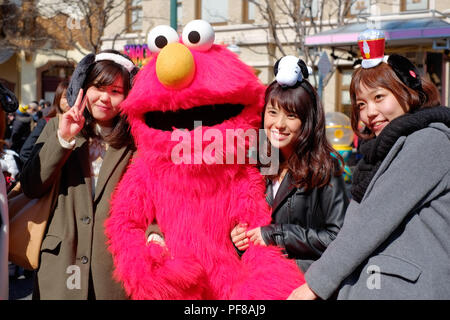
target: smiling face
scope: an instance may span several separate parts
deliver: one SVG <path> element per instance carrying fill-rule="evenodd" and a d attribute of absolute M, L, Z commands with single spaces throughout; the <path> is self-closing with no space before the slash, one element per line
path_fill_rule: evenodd
<path fill-rule="evenodd" d="M 296 141 L 301 128 L 301 121 L 295 113 L 288 112 L 282 108 L 280 108 L 277 103 L 274 107 L 270 102 L 265 108 L 264 119 L 264 129 L 271 145 L 279 149 L 285 159 L 289 158 L 290 154 L 294 151 Z"/>
<path fill-rule="evenodd" d="M 111 127 L 113 123 L 113 119 L 117 116 L 120 111 L 118 107 L 120 103 L 124 100 L 124 94 L 123 81 L 121 77 L 116 77 L 115 81 L 110 85 L 90 86 L 86 92 L 87 100 L 88 100 L 87 107 L 89 111 L 97 123 L 102 126 Z"/>
<path fill-rule="evenodd" d="M 407 110 L 404 110 L 397 100 L 393 93 L 389 90 L 381 87 L 369 88 L 361 83 L 360 88 L 356 93 L 356 102 L 359 112 L 360 119 L 377 137 L 390 121 L 406 113 Z"/>

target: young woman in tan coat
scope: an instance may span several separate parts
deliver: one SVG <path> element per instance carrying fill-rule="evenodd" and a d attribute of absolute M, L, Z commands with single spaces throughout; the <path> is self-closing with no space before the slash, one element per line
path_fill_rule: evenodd
<path fill-rule="evenodd" d="M 125 170 L 135 149 L 126 119 L 119 114 L 119 105 L 126 97 L 131 87 L 132 79 L 137 70 L 131 60 L 115 51 L 108 51 L 96 55 L 90 54 L 81 61 L 74 72 L 66 95 L 72 108 L 59 118 L 54 118 L 48 123 L 37 141 L 30 158 L 25 165 L 20 180 L 25 194 L 30 197 L 42 197 L 54 184 L 59 182 L 59 193 L 56 206 L 49 220 L 48 227 L 41 249 L 41 257 L 33 295 L 33 299 L 123 299 L 127 298 L 120 284 L 113 279 L 112 274 L 113 265 L 111 256 L 107 249 L 106 238 L 104 232 L 104 220 L 108 217 L 110 196 Z"/>

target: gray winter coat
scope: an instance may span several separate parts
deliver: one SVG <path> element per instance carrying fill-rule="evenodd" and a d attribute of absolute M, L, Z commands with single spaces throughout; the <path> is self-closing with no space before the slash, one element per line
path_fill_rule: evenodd
<path fill-rule="evenodd" d="M 415 132 L 407 137 L 400 137 L 382 163 L 367 189 L 360 204 L 352 201 L 346 213 L 343 227 L 335 240 L 330 245 L 319 260 L 313 263 L 306 273 L 305 278 L 311 289 L 323 299 L 329 298 L 338 289 L 338 299 L 450 299 L 450 129 L 443 124 L 433 123 L 429 127 Z"/>

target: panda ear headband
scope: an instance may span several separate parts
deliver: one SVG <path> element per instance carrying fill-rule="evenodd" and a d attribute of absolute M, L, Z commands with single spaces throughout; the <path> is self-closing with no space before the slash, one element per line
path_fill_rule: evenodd
<path fill-rule="evenodd" d="M 303 82 L 303 80 L 308 78 L 309 74 L 308 69 L 304 61 L 294 56 L 285 56 L 276 61 L 274 68 L 274 73 L 277 81 L 280 86 L 285 87 L 292 87 L 299 83 Z"/>
<path fill-rule="evenodd" d="M 423 93 L 422 85 L 418 69 L 407 58 L 397 54 L 393 54 L 388 57 L 384 56 L 385 42 L 385 36 L 383 31 L 375 29 L 368 29 L 361 33 L 358 38 L 358 43 L 363 59 L 362 64 L 362 68 L 366 69 L 375 67 L 382 62 L 386 62 L 392 69 L 401 81 L 410 88 L 417 91 L 421 94 Z"/>
<path fill-rule="evenodd" d="M 310 88 L 304 81 L 308 78 L 309 74 L 308 68 L 303 60 L 294 56 L 285 56 L 276 61 L 274 68 L 274 72 L 276 79 L 275 79 L 280 86 L 284 88 L 292 88 L 298 85 L 308 92 L 311 97 L 314 104 L 316 104 L 316 96 Z"/>
<path fill-rule="evenodd" d="M 127 70 L 130 74 L 130 80 L 132 80 L 137 73 L 139 69 L 134 65 L 132 61 L 125 57 L 119 54 L 110 52 L 104 52 L 96 55 L 91 53 L 87 55 L 78 63 L 72 76 L 68 87 L 66 93 L 67 100 L 69 105 L 72 106 L 74 105 L 79 91 L 83 86 L 88 74 L 95 63 L 99 61 L 107 60 L 112 61 L 120 65 Z"/>

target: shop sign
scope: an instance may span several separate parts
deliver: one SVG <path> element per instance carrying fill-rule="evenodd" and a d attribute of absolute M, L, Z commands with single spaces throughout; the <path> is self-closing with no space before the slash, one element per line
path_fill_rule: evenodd
<path fill-rule="evenodd" d="M 134 63 L 136 65 L 140 68 L 141 68 L 147 64 L 151 59 L 151 53 L 149 49 L 147 44 L 130 44 L 124 46 L 124 52 Z"/>

